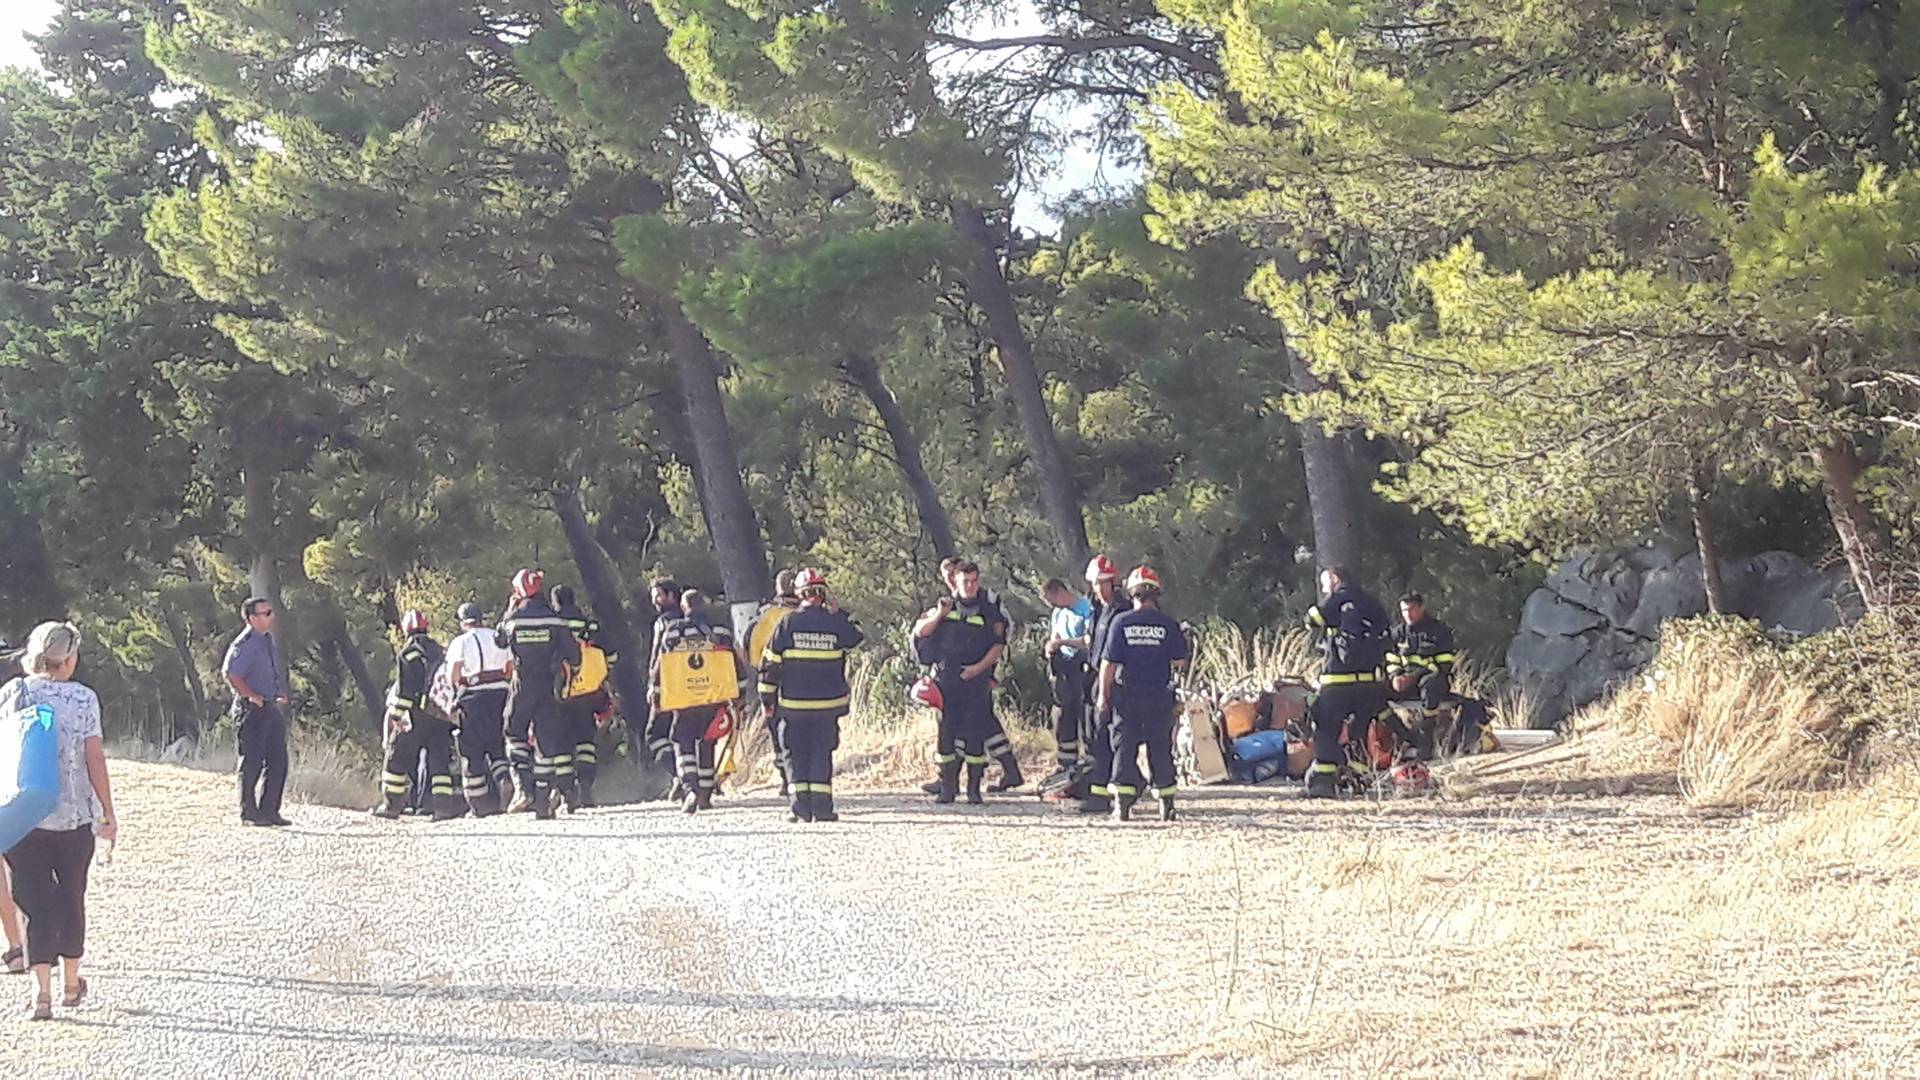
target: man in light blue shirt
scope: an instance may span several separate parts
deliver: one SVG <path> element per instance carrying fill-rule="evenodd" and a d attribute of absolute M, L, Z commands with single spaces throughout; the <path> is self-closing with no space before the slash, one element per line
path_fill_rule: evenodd
<path fill-rule="evenodd" d="M 1052 718 L 1056 740 L 1056 760 L 1062 772 L 1070 772 L 1077 767 L 1082 751 L 1080 729 L 1089 687 L 1090 671 L 1087 661 L 1089 650 L 1089 625 L 1092 609 L 1088 599 L 1077 595 L 1058 578 L 1048 580 L 1043 587 L 1043 595 L 1051 608 L 1046 652 L 1053 700 Z"/>

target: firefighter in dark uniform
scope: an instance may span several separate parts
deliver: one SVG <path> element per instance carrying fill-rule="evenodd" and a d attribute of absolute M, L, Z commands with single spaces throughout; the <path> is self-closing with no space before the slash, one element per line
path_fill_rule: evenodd
<path fill-rule="evenodd" d="M 494 631 L 485 625 L 485 615 L 477 604 L 465 603 L 458 610 L 462 631 L 448 646 L 449 677 L 455 689 L 454 718 L 458 726 L 457 749 L 462 762 L 467 802 L 477 816 L 488 816 L 506 809 L 512 789 L 511 771 L 505 745 L 504 716 L 512 656 L 495 642 Z"/>
<path fill-rule="evenodd" d="M 399 818 L 406 803 L 410 780 L 424 753 L 434 821 L 460 817 L 466 810 L 456 792 L 453 778 L 454 726 L 429 697 L 433 677 L 444 657 L 444 649 L 430 636 L 427 615 L 417 610 L 408 610 L 402 618 L 403 641 L 396 654 L 396 681 L 387 701 L 388 750 L 383 773 L 383 802 L 371 811 L 379 818 Z"/>
<path fill-rule="evenodd" d="M 568 666 L 580 663 L 579 645 L 567 626 L 541 595 L 542 577 L 537 570 L 521 570 L 513 580 L 517 603 L 496 631 L 496 642 L 511 651 L 514 665 L 506 709 L 506 726 L 511 754 L 515 737 L 531 740 L 532 766 L 531 806 L 537 818 L 553 818 L 555 796 L 568 796 L 573 780 L 574 737 L 560 708 L 561 684 Z"/>
<path fill-rule="evenodd" d="M 730 702 L 675 710 L 671 715 L 671 736 L 673 740 L 684 811 L 690 814 L 711 808 L 716 781 L 716 740 L 707 736 L 721 709 L 737 707 L 740 693 Z M 650 689 L 659 691 L 661 676 L 660 658 L 673 651 L 692 648 L 733 650 L 740 691 L 744 692 L 748 668 L 736 647 L 731 627 L 712 622 L 705 609 L 705 597 L 699 590 L 688 588 L 681 596 L 683 615 L 668 622 L 661 635 L 659 654 L 649 674 Z"/>
<path fill-rule="evenodd" d="M 792 788 L 790 822 L 830 822 L 839 820 L 833 805 L 832 758 L 839 741 L 839 721 L 849 709 L 850 691 L 846 675 L 846 652 L 864 642 L 863 633 L 847 614 L 830 602 L 826 578 L 819 570 L 806 569 L 796 574 L 795 585 L 802 605 L 779 624 L 761 659 L 759 686 L 763 708 L 773 712 L 778 749 L 786 761 Z"/>
<path fill-rule="evenodd" d="M 650 583 L 650 598 L 656 611 L 647 667 L 652 670 L 657 666 L 662 637 L 668 624 L 683 615 L 681 586 L 671 578 L 661 577 Z M 671 737 L 672 715 L 658 712 L 656 698 L 649 696 L 650 713 L 645 729 L 646 755 L 662 770 L 669 768 L 675 750 Z"/>
<path fill-rule="evenodd" d="M 607 684 L 604 680 L 599 686 L 579 692 L 571 685 L 563 693 L 560 708 L 573 735 L 574 797 L 572 806 L 582 808 L 593 806 L 592 786 L 597 776 L 599 717 L 610 709 L 611 699 Z M 551 595 L 551 605 L 573 634 L 582 651 L 589 646 L 602 650 L 608 676 L 618 654 L 607 641 L 597 620 L 591 618 L 578 606 L 573 589 L 569 585 L 554 586 Z"/>
<path fill-rule="evenodd" d="M 980 588 L 978 565 L 969 561 L 960 563 L 953 572 L 954 592 L 919 620 L 913 631 L 916 658 L 934 666 L 934 678 L 943 699 L 937 738 L 936 763 L 940 771 L 936 803 L 951 804 L 957 800 L 959 775 L 963 764 L 967 775 L 967 800 L 971 805 L 984 802 L 981 787 L 988 761 L 987 739 L 993 728 L 992 674 L 1006 647 L 1007 618 L 999 605 Z"/>
<path fill-rule="evenodd" d="M 1453 703 L 1451 681 L 1456 655 L 1452 628 L 1428 612 L 1423 595 L 1409 592 L 1399 600 L 1402 623 L 1395 631 L 1393 643 L 1385 660 L 1392 701 L 1419 701 L 1426 722 L 1408 729 L 1390 709 L 1381 716 L 1419 760 L 1430 760 L 1434 754 L 1435 725 L 1439 711 Z"/>
<path fill-rule="evenodd" d="M 1098 666 L 1089 674 L 1093 684 L 1089 687 L 1083 743 L 1090 748 L 1090 765 L 1085 796 L 1079 808 L 1082 813 L 1105 814 L 1112 810 L 1113 731 L 1110 705 L 1103 707 L 1098 700 Z M 1119 588 L 1117 567 L 1105 554 L 1099 554 L 1089 562 L 1085 575 L 1090 588 L 1093 612 L 1090 622 L 1090 656 L 1099 664 L 1113 621 L 1132 607 Z"/>
<path fill-rule="evenodd" d="M 1389 619 L 1381 602 L 1352 583 L 1346 568 L 1336 566 L 1320 572 L 1321 603 L 1310 609 L 1305 620 L 1309 629 L 1320 635 L 1323 658 L 1322 672 L 1312 706 L 1315 760 L 1307 775 L 1306 796 L 1329 799 L 1337 795 L 1341 770 L 1353 758 L 1365 761 L 1368 729 L 1388 701 L 1381 671 L 1391 639 Z"/>
<path fill-rule="evenodd" d="M 1159 608 L 1161 585 L 1157 572 L 1143 565 L 1130 573 L 1126 588 L 1136 607 L 1114 618 L 1105 638 L 1097 700 L 1113 714 L 1113 812 L 1116 820 L 1127 821 L 1144 784 L 1138 758 L 1144 748 L 1149 763 L 1146 779 L 1159 801 L 1161 821 L 1175 820 L 1176 777 L 1173 744 L 1176 703 L 1173 681 L 1175 671 L 1185 670 L 1190 647 L 1178 623 Z"/>

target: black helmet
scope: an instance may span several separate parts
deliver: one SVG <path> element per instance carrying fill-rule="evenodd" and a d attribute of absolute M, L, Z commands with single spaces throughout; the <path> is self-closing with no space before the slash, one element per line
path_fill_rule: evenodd
<path fill-rule="evenodd" d="M 471 602 L 461 604 L 457 611 L 457 616 L 462 624 L 483 622 L 486 616 L 478 604 Z"/>

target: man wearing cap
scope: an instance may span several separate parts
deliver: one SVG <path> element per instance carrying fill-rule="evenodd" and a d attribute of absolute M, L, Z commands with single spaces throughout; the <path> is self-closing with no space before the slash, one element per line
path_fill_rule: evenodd
<path fill-rule="evenodd" d="M 1111 812 L 1111 787 L 1113 760 L 1112 712 L 1099 704 L 1097 691 L 1100 666 L 1113 621 L 1132 607 L 1119 588 L 1117 567 L 1108 556 L 1099 553 L 1089 562 L 1085 574 L 1091 594 L 1091 616 L 1089 620 L 1089 658 L 1093 668 L 1087 701 L 1082 740 L 1090 754 L 1090 769 L 1087 779 L 1086 795 L 1079 808 L 1082 813 L 1103 814 Z"/>
<path fill-rule="evenodd" d="M 454 716 L 459 729 L 458 742 L 465 798 L 477 817 L 501 812 L 511 802 L 513 789 L 512 774 L 505 743 L 504 713 L 512 665 L 512 654 L 498 644 L 481 608 L 471 601 L 460 606 L 458 614 L 462 630 L 448 645 L 449 678 L 455 689 Z"/>
<path fill-rule="evenodd" d="M 1112 786 L 1115 821 L 1129 821 L 1131 809 L 1141 793 L 1142 779 L 1138 758 L 1144 748 L 1148 762 L 1148 780 L 1160 804 L 1160 820 L 1174 821 L 1176 784 L 1173 739 L 1175 708 L 1174 673 L 1186 669 L 1190 646 L 1178 623 L 1160 609 L 1161 582 L 1153 568 L 1141 565 L 1129 575 L 1126 588 L 1136 607 L 1114 619 L 1103 644 L 1098 705 L 1113 712 L 1114 773 Z"/>
<path fill-rule="evenodd" d="M 248 598 L 241 607 L 247 625 L 228 646 L 221 669 L 234 694 L 233 709 L 237 722 L 239 796 L 241 820 L 249 825 L 283 827 L 292 823 L 279 813 L 289 766 L 286 708 L 288 704 L 281 655 L 273 634 L 278 619 L 274 603 L 266 598 Z"/>

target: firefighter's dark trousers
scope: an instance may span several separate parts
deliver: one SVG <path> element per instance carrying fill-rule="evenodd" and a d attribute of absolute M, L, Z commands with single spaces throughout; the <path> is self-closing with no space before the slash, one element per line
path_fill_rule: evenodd
<path fill-rule="evenodd" d="M 1175 698 L 1170 692 L 1130 692 L 1117 687 L 1114 703 L 1112 730 L 1113 759 L 1111 789 L 1114 796 L 1126 799 L 1137 798 L 1149 782 L 1155 798 L 1168 798 L 1177 791 L 1173 744 Z M 1149 771 L 1143 778 L 1139 764 L 1139 755 L 1143 749 L 1146 755 Z"/>
<path fill-rule="evenodd" d="M 502 798 L 511 776 L 504 726 L 506 686 L 464 690 L 455 705 L 459 727 L 457 746 L 462 765 L 462 779 L 465 797 L 476 815 L 485 815 L 504 809 Z"/>
<path fill-rule="evenodd" d="M 596 692 L 562 700 L 560 707 L 571 736 L 574 774 L 582 787 L 590 787 L 596 778 L 598 757 L 596 714 L 602 702 L 602 695 Z"/>
<path fill-rule="evenodd" d="M 943 766 L 964 760 L 967 764 L 985 766 L 992 756 L 988 740 L 996 731 L 1003 742 L 1006 738 L 993 714 L 991 681 L 984 675 L 973 680 L 964 680 L 956 673 L 938 681 L 944 706 L 940 713 L 937 731 L 936 762 Z"/>
<path fill-rule="evenodd" d="M 1071 769 L 1077 765 L 1085 747 L 1082 740 L 1088 683 L 1087 668 L 1079 657 L 1068 658 L 1057 654 L 1049 660 L 1050 686 L 1053 704 L 1051 716 L 1056 744 L 1056 760 L 1061 769 Z"/>
<path fill-rule="evenodd" d="M 804 816 L 810 816 L 821 809 L 830 811 L 832 806 L 833 755 L 839 744 L 839 717 L 836 713 L 807 710 L 791 710 L 783 707 L 777 711 L 776 730 L 779 748 L 787 763 L 794 810 Z"/>
<path fill-rule="evenodd" d="M 1085 710 L 1086 726 L 1083 739 L 1091 751 L 1088 778 L 1088 796 L 1101 800 L 1110 797 L 1115 757 L 1115 722 L 1113 708 L 1102 711 L 1096 707 L 1097 696 L 1092 694 Z"/>
<path fill-rule="evenodd" d="M 705 737 L 720 706 L 710 705 L 676 711 L 672 714 L 671 735 L 675 751 L 676 769 L 683 788 L 689 793 L 712 792 L 715 786 L 716 768 L 716 741 Z"/>
<path fill-rule="evenodd" d="M 457 804 L 452 769 L 454 746 L 454 728 L 450 722 L 414 711 L 408 731 L 394 732 L 390 740 L 382 780 L 383 793 L 390 805 L 397 805 L 406 799 L 411 779 L 424 751 L 429 788 L 435 814 L 443 814 Z"/>
<path fill-rule="evenodd" d="M 1330 683 L 1324 679 L 1312 702 L 1315 765 L 1339 767 L 1347 762 L 1347 747 L 1352 747 L 1363 760 L 1366 754 L 1367 736 L 1372 722 L 1385 706 L 1387 698 L 1386 684 L 1369 677 L 1369 681 Z"/>

